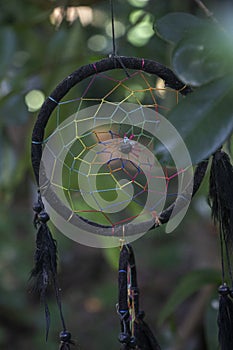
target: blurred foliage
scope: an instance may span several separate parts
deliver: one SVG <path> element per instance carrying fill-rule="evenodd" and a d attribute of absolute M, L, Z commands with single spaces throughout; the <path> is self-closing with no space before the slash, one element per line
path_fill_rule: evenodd
<path fill-rule="evenodd" d="M 58 313 L 52 297 L 50 301 L 52 320 L 51 334 L 47 345 L 44 339 L 44 320 L 43 309 L 37 297 L 31 293 L 27 283 L 30 269 L 32 265 L 35 233 L 32 226 L 33 213 L 30 209 L 36 193 L 30 162 L 30 137 L 38 106 L 28 103 L 27 94 L 35 90 L 47 96 L 60 80 L 82 65 L 106 56 L 112 51 L 110 28 L 110 10 L 108 1 L 94 0 L 82 1 L 12 0 L 0 3 L 0 221 L 0 277 L 0 348 L 5 349 L 57 349 L 57 332 L 60 328 Z M 177 0 L 158 1 L 152 0 L 115 0 L 116 29 L 118 54 L 150 58 L 171 66 L 184 82 L 193 86 L 194 92 L 171 112 L 170 118 L 177 126 L 184 137 L 191 148 L 195 162 L 208 155 L 230 136 L 232 129 L 232 26 L 232 1 L 206 0 L 206 4 L 217 17 L 218 24 L 207 19 L 194 0 L 183 1 Z M 206 277 L 204 268 L 218 271 L 216 234 L 209 220 L 209 212 L 205 200 L 208 185 L 206 181 L 185 220 L 174 235 L 164 235 L 162 228 L 151 232 L 134 244 L 139 268 L 138 274 L 144 308 L 147 312 L 147 318 L 151 324 L 156 325 L 158 313 L 169 315 L 167 322 L 160 327 L 157 333 L 163 349 L 178 349 L 178 339 L 186 336 L 186 342 L 182 349 L 203 350 L 216 348 L 216 340 L 211 333 L 215 324 L 216 310 L 215 296 L 210 292 L 205 308 L 199 309 L 205 316 L 198 324 L 194 323 L 187 334 L 182 333 L 183 320 L 192 319 L 190 312 L 193 298 L 198 298 L 198 293 L 192 294 L 206 283 L 216 284 L 215 274 Z M 119 323 L 114 307 L 117 297 L 116 250 L 105 252 L 79 246 L 57 233 L 60 256 L 60 272 L 63 291 L 65 313 L 69 327 L 81 348 L 87 349 L 120 348 L 117 339 Z M 179 294 L 175 303 L 170 301 L 169 312 L 160 310 L 174 289 L 174 295 Z M 190 275 L 175 289 L 178 279 L 194 270 L 198 270 Z M 70 6 L 84 6 L 77 11 L 71 10 Z M 160 36 L 152 32 L 153 24 Z M 54 12 L 59 5 L 64 7 Z M 187 282 L 190 289 L 187 293 Z"/>
<path fill-rule="evenodd" d="M 217 149 L 231 136 L 233 128 L 233 123 L 232 112 L 233 108 L 232 101 L 232 94 L 233 72 L 232 68 L 233 50 L 231 34 L 233 29 L 232 24 L 223 28 L 224 23 L 219 22 L 214 18 L 207 20 L 201 19 L 195 16 L 185 13 L 170 13 L 157 21 L 155 27 L 159 35 L 167 41 L 174 45 L 171 57 L 173 69 L 181 80 L 194 88 L 200 87 L 175 107 L 168 116 L 169 119 L 179 132 L 189 150 L 193 164 L 197 163 L 211 155 Z"/>
<path fill-rule="evenodd" d="M 215 270 L 203 269 L 202 270 L 198 270 L 190 272 L 187 276 L 185 276 L 182 280 L 176 287 L 160 314 L 159 323 L 163 323 L 170 315 L 174 313 L 174 309 L 176 309 L 179 305 L 196 292 L 198 292 L 203 285 L 214 284 L 221 284 L 219 273 Z"/>

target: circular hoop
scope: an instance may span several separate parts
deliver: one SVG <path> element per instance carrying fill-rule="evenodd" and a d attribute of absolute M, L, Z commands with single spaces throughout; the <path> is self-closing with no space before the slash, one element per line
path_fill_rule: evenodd
<path fill-rule="evenodd" d="M 45 101 L 40 111 L 32 133 L 32 153 L 31 153 L 33 169 L 38 186 L 39 186 L 39 174 L 42 155 L 42 150 L 45 128 L 52 113 L 57 106 L 59 102 L 69 91 L 73 87 L 85 79 L 95 74 L 104 72 L 109 70 L 122 69 L 127 73 L 126 69 L 139 70 L 157 76 L 164 80 L 166 86 L 178 91 L 183 95 L 185 95 L 191 92 L 191 88 L 183 84 L 170 69 L 157 62 L 150 60 L 132 57 L 114 57 L 104 59 L 95 63 L 86 65 L 80 68 L 68 76 L 57 86 L 49 97 Z M 72 224 L 85 229 L 86 224 L 92 227 L 92 233 L 98 234 L 104 236 L 113 236 L 118 237 L 135 235 L 135 224 L 129 223 L 123 225 L 109 226 L 98 224 L 90 221 L 82 217 L 73 214 L 68 208 L 64 208 L 61 201 L 51 189 L 47 190 L 46 195 L 55 206 L 57 212 L 66 220 Z M 137 223 L 137 229 L 142 230 L 146 225 L 152 229 L 168 221 L 172 213 L 175 204 L 182 209 L 183 201 L 178 197 L 175 202 L 163 211 L 156 220 L 152 217 L 148 222 Z M 197 166 L 194 177 L 194 186 L 192 196 L 196 193 L 204 177 L 207 168 L 208 162 L 204 161 Z"/>

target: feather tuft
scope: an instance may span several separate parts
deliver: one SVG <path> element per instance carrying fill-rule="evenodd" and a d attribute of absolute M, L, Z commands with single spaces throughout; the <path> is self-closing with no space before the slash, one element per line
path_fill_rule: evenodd
<path fill-rule="evenodd" d="M 217 322 L 218 324 L 218 338 L 221 350 L 233 350 L 233 307 L 232 294 L 229 288 L 225 282 L 226 272 L 226 268 L 232 284 L 233 286 L 233 278 L 231 264 L 230 254 L 233 248 L 233 168 L 228 155 L 220 149 L 213 156 L 210 174 L 209 202 L 211 207 L 212 217 L 215 223 L 219 225 L 221 250 L 222 277 L 223 283 L 219 288 L 219 309 Z M 224 251 L 226 256 L 226 264 L 224 257 Z"/>
<path fill-rule="evenodd" d="M 53 238 L 49 229 L 46 222 L 47 222 L 49 218 L 47 213 L 42 212 L 36 216 L 38 216 L 37 220 L 39 221 L 38 225 L 38 229 L 36 241 L 36 251 L 34 257 L 34 267 L 31 272 L 30 278 L 33 282 L 33 290 L 39 293 L 41 299 L 44 304 L 45 308 L 46 328 L 46 339 L 47 341 L 50 325 L 50 314 L 49 309 L 46 298 L 47 291 L 50 284 L 54 284 L 56 290 L 57 288 L 57 249 L 56 242 Z"/>
<path fill-rule="evenodd" d="M 144 312 L 140 312 L 134 323 L 134 330 L 137 341 L 138 348 L 141 350 L 161 350 L 161 349 L 154 335 L 148 325 L 143 319 L 145 315 Z"/>
<path fill-rule="evenodd" d="M 226 284 L 225 284 L 219 287 L 219 309 L 218 318 L 217 320 L 219 329 L 218 338 L 221 349 L 222 350 L 232 350 L 233 348 L 233 302 L 231 296 L 230 291 Z"/>
<path fill-rule="evenodd" d="M 225 152 L 218 150 L 213 156 L 212 164 L 210 174 L 210 179 L 209 200 L 212 212 L 212 216 L 215 223 L 218 222 L 219 223 L 220 231 L 223 235 L 224 241 L 232 247 L 233 247 L 233 167 L 230 161 L 229 157 Z"/>

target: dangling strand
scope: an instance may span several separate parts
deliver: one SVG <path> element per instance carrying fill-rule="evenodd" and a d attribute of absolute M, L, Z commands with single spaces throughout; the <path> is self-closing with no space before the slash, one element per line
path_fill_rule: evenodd
<path fill-rule="evenodd" d="M 223 249 L 224 243 L 223 235 L 220 231 L 221 258 L 222 272 L 222 285 L 218 288 L 219 298 L 219 309 L 217 321 L 219 330 L 218 337 L 219 343 L 221 347 L 221 350 L 229 350 L 233 348 L 233 312 L 232 293 L 232 289 L 229 288 L 226 282 L 225 274 L 224 251 Z M 229 256 L 228 254 L 227 247 L 225 244 L 226 252 L 226 258 L 228 262 L 228 266 L 230 278 L 232 284 L 232 274 L 230 266 Z"/>
<path fill-rule="evenodd" d="M 116 51 L 116 47 L 115 32 L 115 26 L 114 13 L 113 0 L 110 0 L 111 15 L 111 19 L 112 33 L 112 46 L 113 52 L 112 50 L 112 55 L 115 56 L 117 55 Z"/>
<path fill-rule="evenodd" d="M 47 301 L 47 290 L 49 285 L 53 284 L 55 291 L 56 299 L 62 324 L 63 330 L 60 335 L 60 339 L 61 343 L 60 348 L 62 350 L 69 350 L 69 344 L 73 344 L 70 333 L 66 329 L 62 308 L 60 293 L 57 278 L 57 244 L 53 237 L 47 224 L 50 218 L 44 207 L 41 196 L 40 191 L 38 191 L 38 201 L 33 205 L 34 215 L 34 225 L 37 229 L 36 244 L 36 249 L 34 257 L 34 268 L 32 269 L 30 278 L 34 281 L 34 285 L 33 289 L 39 293 L 41 300 L 44 304 L 46 325 L 46 340 L 47 342 L 50 326 L 50 313 Z"/>
<path fill-rule="evenodd" d="M 212 214 L 214 221 L 219 227 L 221 255 L 222 275 L 222 285 L 218 288 L 219 296 L 219 303 L 218 324 L 219 330 L 218 337 L 221 350 L 232 350 L 233 348 L 233 280 L 230 256 L 233 246 L 233 168 L 230 162 L 230 159 L 228 155 L 220 149 L 213 156 L 210 174 L 210 181 L 209 198 Z M 231 283 L 231 289 L 228 285 L 226 279 L 226 269 L 227 267 L 228 276 Z"/>
<path fill-rule="evenodd" d="M 35 213 L 34 218 L 34 225 L 37 229 L 36 244 L 36 249 L 34 257 L 34 268 L 32 269 L 30 278 L 34 281 L 34 289 L 39 293 L 41 300 L 44 304 L 45 309 L 46 329 L 46 340 L 48 339 L 48 335 L 50 326 L 50 314 L 47 302 L 47 297 L 46 297 L 48 286 L 49 288 L 50 282 L 54 284 L 55 290 L 57 287 L 57 283 L 56 279 L 57 271 L 57 251 L 56 242 L 53 238 L 47 224 L 49 220 L 49 216 L 45 210 L 41 197 L 40 192 L 38 192 L 38 200 L 33 207 Z"/>

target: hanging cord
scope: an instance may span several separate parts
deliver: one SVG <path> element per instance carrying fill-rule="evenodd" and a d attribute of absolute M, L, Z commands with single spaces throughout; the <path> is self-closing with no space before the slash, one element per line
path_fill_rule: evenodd
<path fill-rule="evenodd" d="M 220 232 L 220 250 L 221 262 L 222 278 L 222 285 L 224 285 L 225 281 L 225 270 L 224 255 L 224 245 L 223 240 L 224 240 L 222 232 Z"/>
<path fill-rule="evenodd" d="M 113 50 L 112 55 L 115 56 L 116 56 L 116 48 L 115 31 L 115 22 L 114 13 L 113 0 L 110 0 L 111 16 L 112 32 L 112 44 Z"/>
<path fill-rule="evenodd" d="M 130 77 L 130 75 L 127 70 L 120 56 L 117 55 L 116 43 L 115 28 L 115 18 L 114 9 L 113 0 L 110 0 L 110 5 L 111 17 L 112 35 L 112 52 L 109 56 L 111 59 L 111 57 L 119 62 L 127 77 Z"/>
<path fill-rule="evenodd" d="M 225 244 L 226 256 L 227 264 L 229 275 L 229 277 L 231 285 L 231 291 L 233 287 L 233 275 L 232 270 L 231 259 L 229 251 L 229 248 L 226 241 L 225 240 Z"/>
<path fill-rule="evenodd" d="M 67 331 L 65 320 L 63 315 L 61 297 L 60 288 L 55 288 L 55 293 L 58 307 L 60 315 L 61 323 L 62 323 L 63 331 L 60 332 L 60 337 L 59 335 L 60 341 L 60 345 L 59 350 L 70 350 L 70 345 L 75 345 L 75 342 L 70 338 L 72 338 L 71 333 Z"/>

